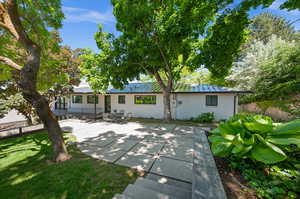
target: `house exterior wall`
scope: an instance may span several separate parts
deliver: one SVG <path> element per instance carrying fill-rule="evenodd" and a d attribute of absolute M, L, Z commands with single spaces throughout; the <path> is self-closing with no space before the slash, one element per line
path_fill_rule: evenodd
<path fill-rule="evenodd" d="M 192 117 L 196 117 L 198 116 L 202 113 L 210 112 L 214 112 L 215 116 L 215 119 L 218 120 L 227 119 L 233 115 L 234 115 L 234 94 L 203 94 L 197 93 L 195 94 L 177 94 L 176 98 L 177 100 L 175 114 L 176 119 L 189 119 Z M 216 106 L 206 106 L 206 95 L 218 95 L 218 105 Z"/>
<path fill-rule="evenodd" d="M 93 113 L 94 111 L 94 104 L 88 104 L 87 102 L 87 98 L 88 94 L 72 94 L 68 100 L 68 104 L 69 106 L 68 108 L 70 112 L 89 112 Z M 96 104 L 96 106 L 97 110 L 105 111 L 104 110 L 104 96 L 102 95 L 97 95 L 98 99 L 98 104 Z M 82 95 L 83 97 L 83 103 L 81 104 L 76 103 L 72 103 L 72 96 L 74 96 L 75 95 Z M 89 94 L 92 95 L 94 94 Z"/>
<path fill-rule="evenodd" d="M 162 119 L 163 117 L 163 112 L 164 108 L 163 103 L 163 95 L 161 94 L 111 94 L 111 107 L 112 113 L 115 109 L 118 112 L 122 111 L 121 110 L 125 112 L 125 114 L 131 114 L 133 118 L 134 117 L 149 118 L 153 118 Z M 136 95 L 155 95 L 156 97 L 156 104 L 136 104 L 134 103 L 134 99 Z M 124 95 L 125 97 L 125 104 L 118 104 L 118 96 L 120 95 Z"/>
<path fill-rule="evenodd" d="M 186 120 L 190 119 L 192 117 L 196 117 L 203 113 L 210 112 L 214 112 L 216 120 L 228 119 L 230 117 L 234 114 L 234 104 L 236 107 L 236 113 L 238 112 L 237 108 L 238 100 L 238 96 L 235 103 L 234 98 L 235 94 L 209 94 L 193 93 L 183 94 L 179 93 L 171 95 L 171 101 L 172 113 L 173 119 Z M 164 114 L 163 95 L 161 94 L 110 94 L 111 98 L 111 112 L 119 112 L 123 111 L 127 115 L 129 114 L 133 117 L 162 119 Z M 94 109 L 94 104 L 87 104 L 87 94 L 73 94 L 76 95 L 83 95 L 83 104 L 72 104 L 72 94 L 70 97 L 68 102 L 69 108 L 68 106 L 69 112 L 89 112 L 93 113 Z M 135 104 L 134 99 L 136 95 L 156 95 L 156 104 Z M 218 106 L 206 106 L 206 95 L 218 95 Z M 104 95 L 98 95 L 99 102 L 96 107 L 98 111 L 104 112 Z M 118 104 L 118 95 L 125 95 L 125 104 Z"/>

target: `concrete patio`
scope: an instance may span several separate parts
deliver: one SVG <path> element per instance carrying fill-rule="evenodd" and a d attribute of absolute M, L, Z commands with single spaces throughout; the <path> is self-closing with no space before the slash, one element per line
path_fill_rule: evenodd
<path fill-rule="evenodd" d="M 184 182 L 191 183 L 192 179 L 193 142 L 193 134 L 192 127 L 184 126 L 178 126 L 174 124 L 161 124 L 147 123 L 143 124 L 130 122 L 125 124 L 112 123 L 106 122 L 88 123 L 78 120 L 70 120 L 61 122 L 62 127 L 66 130 L 71 130 L 73 134 L 77 137 L 79 150 L 95 158 L 99 159 L 119 165 L 128 167 L 154 174 L 179 180 Z"/>
<path fill-rule="evenodd" d="M 113 199 L 159 199 L 163 198 L 186 199 L 204 198 L 215 199 L 225 199 L 226 197 L 205 133 L 201 128 L 197 127 L 160 123 L 145 123 L 127 122 L 123 124 L 106 122 L 93 122 L 89 123 L 81 120 L 66 120 L 61 122 L 61 125 L 65 131 L 72 132 L 77 138 L 77 146 L 82 152 L 95 158 L 119 165 L 132 168 L 146 173 L 146 177 L 137 179 L 136 184 L 131 184 L 124 190 L 123 194 L 117 194 Z"/>

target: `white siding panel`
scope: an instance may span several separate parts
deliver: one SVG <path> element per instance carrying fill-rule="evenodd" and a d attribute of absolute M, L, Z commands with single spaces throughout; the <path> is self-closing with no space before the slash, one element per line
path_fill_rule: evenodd
<path fill-rule="evenodd" d="M 172 108 L 172 115 L 174 119 L 189 119 L 192 117 L 196 117 L 202 113 L 211 112 L 215 113 L 216 120 L 227 119 L 233 115 L 234 111 L 234 94 L 218 94 L 218 106 L 214 107 L 206 106 L 206 94 L 192 94 L 177 94 L 171 98 Z M 111 94 L 111 110 L 113 113 L 115 109 L 117 112 L 124 111 L 126 114 L 131 113 L 133 117 L 162 119 L 164 110 L 163 101 L 163 94 Z M 69 110 L 76 110 L 79 112 L 87 112 L 94 110 L 94 104 L 87 104 L 87 95 L 82 93 L 83 97 L 83 104 L 73 104 L 71 98 L 69 102 Z M 134 104 L 134 95 L 156 95 L 156 104 Z M 97 105 L 98 110 L 104 111 L 104 95 L 98 95 L 99 99 L 99 103 Z M 118 95 L 125 95 L 125 104 L 118 104 Z M 181 101 L 181 104 L 178 102 Z"/>
<path fill-rule="evenodd" d="M 225 94 L 216 94 L 217 96 L 218 95 L 218 106 L 206 106 L 206 94 L 177 94 L 177 100 L 176 115 L 176 119 L 189 119 L 192 117 L 196 117 L 202 113 L 210 112 L 214 112 L 216 120 L 226 119 L 232 116 L 234 111 L 234 95 Z M 179 103 L 180 100 L 182 104 Z M 210 94 L 210 95 L 214 95 L 215 94 Z"/>
<path fill-rule="evenodd" d="M 88 104 L 87 101 L 87 94 L 78 94 L 83 96 L 83 102 L 84 103 L 80 104 L 75 103 L 77 104 L 72 103 L 72 97 L 73 95 L 70 96 L 69 103 L 69 109 L 74 111 L 83 112 L 93 112 L 94 108 L 94 104 Z M 104 111 L 104 96 L 102 95 L 97 95 L 98 97 L 98 105 L 97 103 L 96 107 L 99 111 L 100 109 L 103 111 Z M 77 94 L 73 94 L 76 95 L 78 95 Z"/>
<path fill-rule="evenodd" d="M 134 96 L 137 95 L 149 95 L 147 94 L 112 94 L 111 97 L 111 107 L 112 113 L 115 109 L 119 113 L 121 109 L 122 110 L 126 113 L 125 114 L 131 113 L 133 117 L 148 118 L 153 118 L 162 119 L 163 117 L 163 98 L 162 94 L 148 94 L 151 95 L 155 95 L 156 97 L 156 104 L 134 104 Z M 125 104 L 118 104 L 118 95 L 125 95 Z"/>

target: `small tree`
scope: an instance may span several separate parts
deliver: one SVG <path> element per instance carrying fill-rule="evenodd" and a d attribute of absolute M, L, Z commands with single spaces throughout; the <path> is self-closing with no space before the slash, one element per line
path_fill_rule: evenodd
<path fill-rule="evenodd" d="M 40 94 L 37 89 L 38 76 L 41 64 L 41 59 L 48 49 L 56 46 L 51 39 L 49 31 L 49 28 L 57 29 L 61 26 L 61 22 L 63 18 L 63 14 L 61 10 L 61 4 L 60 0 L 53 0 L 49 1 L 45 0 L 34 1 L 28 0 L 19 1 L 15 0 L 5 0 L 0 2 L 0 23 L 1 33 L 6 35 L 5 40 L 1 40 L 2 45 L 6 42 L 12 42 L 25 50 L 25 56 L 26 58 L 24 62 L 18 59 L 18 51 L 11 49 L 1 47 L 0 52 L 1 53 L 0 62 L 4 64 L 2 76 L 13 78 L 15 74 L 18 78 L 17 82 L 23 97 L 34 107 L 39 117 L 44 124 L 48 131 L 49 137 L 52 143 L 54 152 L 54 160 L 58 162 L 66 160 L 70 158 L 64 142 L 61 129 L 54 115 L 50 109 L 47 99 Z M 21 64 L 16 64 L 19 60 Z"/>

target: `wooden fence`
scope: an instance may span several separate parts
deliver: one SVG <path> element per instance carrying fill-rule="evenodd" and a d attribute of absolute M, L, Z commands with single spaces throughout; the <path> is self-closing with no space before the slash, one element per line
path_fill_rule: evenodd
<path fill-rule="evenodd" d="M 35 133 L 45 129 L 43 124 L 37 124 L 39 125 L 25 126 L 21 126 L 12 128 L 4 129 L 0 130 L 0 140 L 3 139 L 14 137 L 23 136 L 21 135 Z"/>

